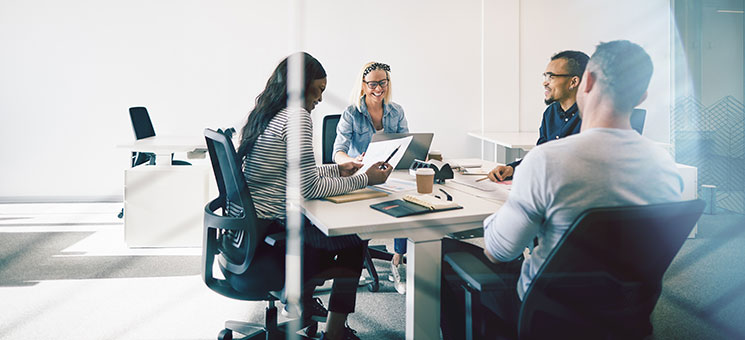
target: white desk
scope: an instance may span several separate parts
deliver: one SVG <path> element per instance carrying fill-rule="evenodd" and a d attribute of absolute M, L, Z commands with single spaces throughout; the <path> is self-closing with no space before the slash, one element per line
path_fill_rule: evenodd
<path fill-rule="evenodd" d="M 539 132 L 484 132 L 483 134 L 480 132 L 469 132 L 467 135 L 483 141 L 494 144 L 494 162 L 508 163 L 518 157 L 522 157 L 526 152 L 533 148 L 538 140 L 539 136 Z M 505 148 L 505 159 L 498 159 L 498 146 Z M 480 156 L 484 159 L 485 154 Z"/>
<path fill-rule="evenodd" d="M 206 150 L 205 137 L 155 136 L 118 146 L 132 151 L 156 153 L 156 166 L 142 165 L 125 170 L 124 203 L 124 235 L 126 244 L 130 247 L 201 247 L 202 238 L 203 208 L 211 197 L 216 197 L 216 187 L 209 159 L 194 159 L 191 166 L 171 166 L 171 154 L 175 152 L 186 152 Z"/>
<path fill-rule="evenodd" d="M 358 234 L 362 239 L 408 237 L 407 263 L 406 326 L 406 339 L 439 339 L 440 313 L 441 240 L 446 234 L 476 228 L 482 225 L 483 220 L 501 207 L 501 203 L 480 198 L 472 194 L 479 190 L 450 182 L 445 185 L 435 185 L 435 192 L 444 187 L 453 197 L 454 201 L 462 205 L 462 209 L 398 218 L 390 216 L 368 207 L 373 204 L 401 197 L 408 192 L 396 193 L 386 197 L 338 204 L 323 200 L 310 200 L 304 202 L 304 213 L 319 229 L 330 236 Z M 415 180 L 405 171 L 396 171 L 393 176 L 397 178 Z"/>
<path fill-rule="evenodd" d="M 165 135 L 163 136 L 156 136 L 140 139 L 128 144 L 117 145 L 117 147 L 127 149 L 136 152 L 149 152 L 156 154 L 155 165 L 166 166 L 171 166 L 171 154 L 177 152 L 206 151 L 206 144 L 204 136 L 171 136 Z"/>

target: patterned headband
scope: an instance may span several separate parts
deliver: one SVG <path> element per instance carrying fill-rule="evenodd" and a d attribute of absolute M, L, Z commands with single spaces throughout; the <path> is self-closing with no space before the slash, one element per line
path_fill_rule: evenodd
<path fill-rule="evenodd" d="M 366 68 L 363 73 L 363 78 L 368 74 L 374 70 L 379 69 L 381 69 L 387 72 L 390 72 L 390 66 L 386 64 L 380 63 L 375 62 Z"/>

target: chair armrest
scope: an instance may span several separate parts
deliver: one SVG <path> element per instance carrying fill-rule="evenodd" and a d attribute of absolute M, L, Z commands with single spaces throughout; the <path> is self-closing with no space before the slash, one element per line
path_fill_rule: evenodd
<path fill-rule="evenodd" d="M 221 208 L 222 198 L 213 199 L 205 208 L 204 223 L 204 228 L 216 229 L 239 230 L 245 229 L 245 223 L 243 219 L 244 218 L 219 215 L 213 212 Z"/>
<path fill-rule="evenodd" d="M 286 243 L 286 236 L 287 238 L 286 232 L 280 232 L 278 233 L 270 234 L 265 237 L 264 242 L 274 247 L 279 246 L 284 246 Z"/>
<path fill-rule="evenodd" d="M 216 279 L 213 275 L 213 266 L 215 259 L 215 255 L 219 253 L 218 248 L 217 229 L 230 229 L 237 230 L 241 229 L 241 219 L 228 216 L 223 216 L 213 213 L 222 207 L 223 199 L 219 197 L 206 204 L 204 209 L 202 251 L 202 262 L 205 266 L 202 271 L 202 277 L 204 282 L 210 287 L 221 284 L 219 279 Z"/>
<path fill-rule="evenodd" d="M 444 255 L 444 261 L 449 264 L 458 275 L 462 279 L 472 288 L 480 292 L 493 291 L 503 287 L 501 279 L 497 276 L 495 272 L 472 254 L 467 252 L 455 252 Z"/>

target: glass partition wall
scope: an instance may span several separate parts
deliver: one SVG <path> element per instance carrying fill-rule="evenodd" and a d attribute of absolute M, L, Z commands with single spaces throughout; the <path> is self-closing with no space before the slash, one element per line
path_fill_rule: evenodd
<path fill-rule="evenodd" d="M 675 60 L 673 74 L 674 88 L 670 135 L 677 162 L 698 167 L 698 184 L 707 190 L 699 193 L 702 198 L 711 200 L 714 211 L 723 210 L 745 215 L 745 112 L 743 108 L 745 93 L 744 53 L 745 49 L 743 42 L 745 27 L 743 11 L 745 0 L 676 0 L 672 2 L 678 36 L 672 43 Z"/>

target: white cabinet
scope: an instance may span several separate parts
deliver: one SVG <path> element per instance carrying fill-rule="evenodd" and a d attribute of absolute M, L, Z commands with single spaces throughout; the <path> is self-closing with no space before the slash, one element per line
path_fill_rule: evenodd
<path fill-rule="evenodd" d="M 692 166 L 680 164 L 676 164 L 679 172 L 683 179 L 684 184 L 684 188 L 682 196 L 684 200 L 692 200 L 698 198 L 697 168 Z M 697 231 L 697 223 L 693 229 L 688 238 L 695 238 Z"/>
<path fill-rule="evenodd" d="M 139 166 L 125 170 L 124 207 L 124 228 L 126 245 L 130 247 L 199 247 L 202 243 L 202 230 L 204 207 L 210 199 L 217 196 L 211 168 L 207 162 L 190 166 Z"/>

